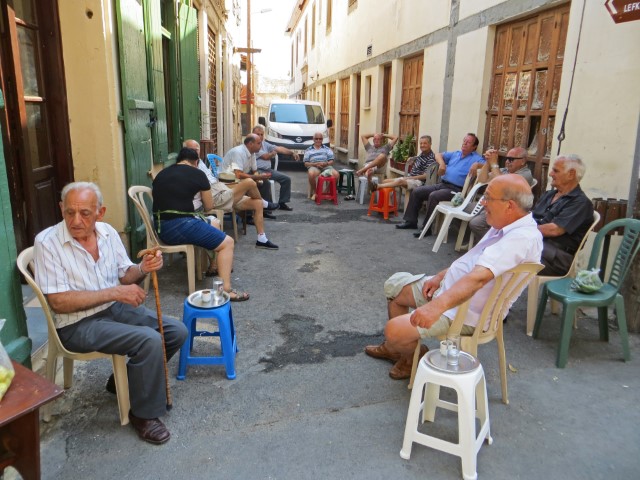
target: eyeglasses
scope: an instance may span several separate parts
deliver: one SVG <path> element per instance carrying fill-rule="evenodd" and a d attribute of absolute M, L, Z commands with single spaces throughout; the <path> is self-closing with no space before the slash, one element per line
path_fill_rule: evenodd
<path fill-rule="evenodd" d="M 316 138 L 312 139 L 315 141 L 317 140 L 321 141 L 324 139 L 321 137 Z"/>
<path fill-rule="evenodd" d="M 498 198 L 493 198 L 485 194 L 480 200 L 480 202 L 487 203 L 493 201 L 509 201 L 508 199 Z"/>
<path fill-rule="evenodd" d="M 505 159 L 505 161 L 510 162 L 516 160 L 523 159 L 526 157 L 511 157 L 507 156 Z"/>

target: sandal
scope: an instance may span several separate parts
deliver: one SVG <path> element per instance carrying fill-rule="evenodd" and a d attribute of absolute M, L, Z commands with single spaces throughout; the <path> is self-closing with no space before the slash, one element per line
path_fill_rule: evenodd
<path fill-rule="evenodd" d="M 355 200 L 355 197 L 352 195 L 348 195 L 344 197 L 344 200 L 348 201 L 352 200 Z"/>
<path fill-rule="evenodd" d="M 231 289 L 231 290 L 227 292 L 229 294 L 231 303 L 232 302 L 241 302 L 249 300 L 250 296 L 247 292 L 239 292 L 235 289 Z"/>

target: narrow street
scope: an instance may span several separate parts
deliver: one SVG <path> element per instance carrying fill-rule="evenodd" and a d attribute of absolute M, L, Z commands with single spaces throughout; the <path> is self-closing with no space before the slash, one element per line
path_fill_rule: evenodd
<path fill-rule="evenodd" d="M 153 446 L 139 440 L 131 426 L 119 426 L 116 398 L 103 389 L 112 368 L 108 360 L 77 364 L 73 387 L 54 405 L 52 422 L 42 425 L 42 470 L 44 479 L 306 479 L 460 479 L 460 458 L 414 444 L 410 461 L 399 458 L 410 394 L 406 382 L 388 378 L 389 363 L 365 356 L 363 346 L 381 341 L 387 306 L 382 291 L 383 281 L 395 271 L 438 272 L 460 255 L 453 250 L 455 235 L 435 255 L 431 252 L 434 236 L 420 241 L 409 232 L 394 229 L 401 216 L 384 221 L 379 213 L 367 217 L 367 206 L 342 199 L 337 206 L 325 200 L 320 207 L 306 198 L 307 185 L 305 172 L 285 172 L 293 178 L 292 212 L 275 212 L 277 220 L 266 220 L 267 236 L 281 248 L 277 251 L 255 250 L 255 228 L 251 226 L 236 244 L 233 286 L 252 295 L 249 301 L 232 305 L 239 350 L 236 360 L 237 378 L 229 381 L 220 366 L 189 367 L 185 381 L 177 381 L 178 356 L 169 363 L 174 408 L 163 418 L 173 437 L 165 446 Z M 584 318 L 574 332 L 567 369 L 555 368 L 558 321 L 547 312 L 540 341 L 525 335 L 526 293 L 512 310 L 505 328 L 510 405 L 501 404 L 496 343 L 481 346 L 478 353 L 486 373 L 493 445 L 484 444 L 478 455 L 478 476 L 485 479 L 570 479 L 633 478 L 637 477 L 640 413 L 636 407 L 640 385 L 637 373 L 640 338 L 630 335 L 632 362 L 623 363 L 619 336 L 612 331 L 609 344 L 599 342 L 596 321 Z M 181 316 L 187 289 L 185 260 L 177 256 L 159 275 L 163 315 Z M 454 414 L 439 410 L 431 430 L 451 439 L 458 435 Z M 196 342 L 195 351 L 203 354 L 219 347 L 216 340 Z M 146 306 L 156 308 L 151 290 Z M 196 288 L 210 287 L 211 279 L 205 279 Z"/>

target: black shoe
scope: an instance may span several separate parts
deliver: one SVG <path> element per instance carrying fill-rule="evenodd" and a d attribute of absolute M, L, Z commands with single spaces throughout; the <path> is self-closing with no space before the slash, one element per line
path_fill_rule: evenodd
<path fill-rule="evenodd" d="M 278 218 L 269 211 L 264 210 L 263 213 L 264 218 L 266 218 L 274 220 Z"/>
<path fill-rule="evenodd" d="M 107 392 L 113 394 L 117 394 L 115 379 L 113 374 L 111 374 L 106 384 L 105 388 Z"/>
<path fill-rule="evenodd" d="M 265 208 L 264 206 L 264 210 L 276 210 L 280 207 L 279 204 L 270 202 L 267 202 L 268 205 Z"/>
<path fill-rule="evenodd" d="M 395 225 L 395 228 L 400 229 L 417 229 L 417 223 L 412 223 L 404 221 L 405 222 Z"/>
<path fill-rule="evenodd" d="M 425 232 L 424 237 L 431 236 L 432 234 L 430 229 Z M 412 235 L 414 235 L 414 237 L 419 238 L 422 232 L 420 231 L 421 232 L 416 232 Z"/>
<path fill-rule="evenodd" d="M 256 248 L 275 250 L 279 249 L 279 247 L 271 242 L 271 241 L 268 240 L 265 242 L 256 241 Z"/>
<path fill-rule="evenodd" d="M 285 203 L 284 202 L 280 202 L 282 203 L 279 203 L 279 209 L 281 210 L 288 211 L 292 211 L 293 209 Z"/>

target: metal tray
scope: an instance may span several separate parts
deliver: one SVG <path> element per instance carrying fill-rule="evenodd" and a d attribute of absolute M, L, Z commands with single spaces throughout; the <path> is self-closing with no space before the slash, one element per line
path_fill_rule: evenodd
<path fill-rule="evenodd" d="M 230 298 L 229 294 L 227 292 L 223 292 L 223 298 L 217 302 L 213 296 L 213 292 L 211 289 L 212 295 L 212 299 L 208 302 L 202 301 L 202 295 L 203 289 L 198 291 L 194 292 L 188 296 L 187 300 L 189 304 L 195 307 L 202 308 L 212 308 L 219 307 L 229 302 Z"/>
<path fill-rule="evenodd" d="M 468 352 L 460 351 L 459 362 L 457 366 L 451 366 L 447 364 L 446 356 L 442 356 L 439 350 L 428 351 L 424 358 L 428 365 L 436 370 L 448 373 L 455 374 L 467 373 L 477 368 L 480 364 L 479 360 Z"/>

